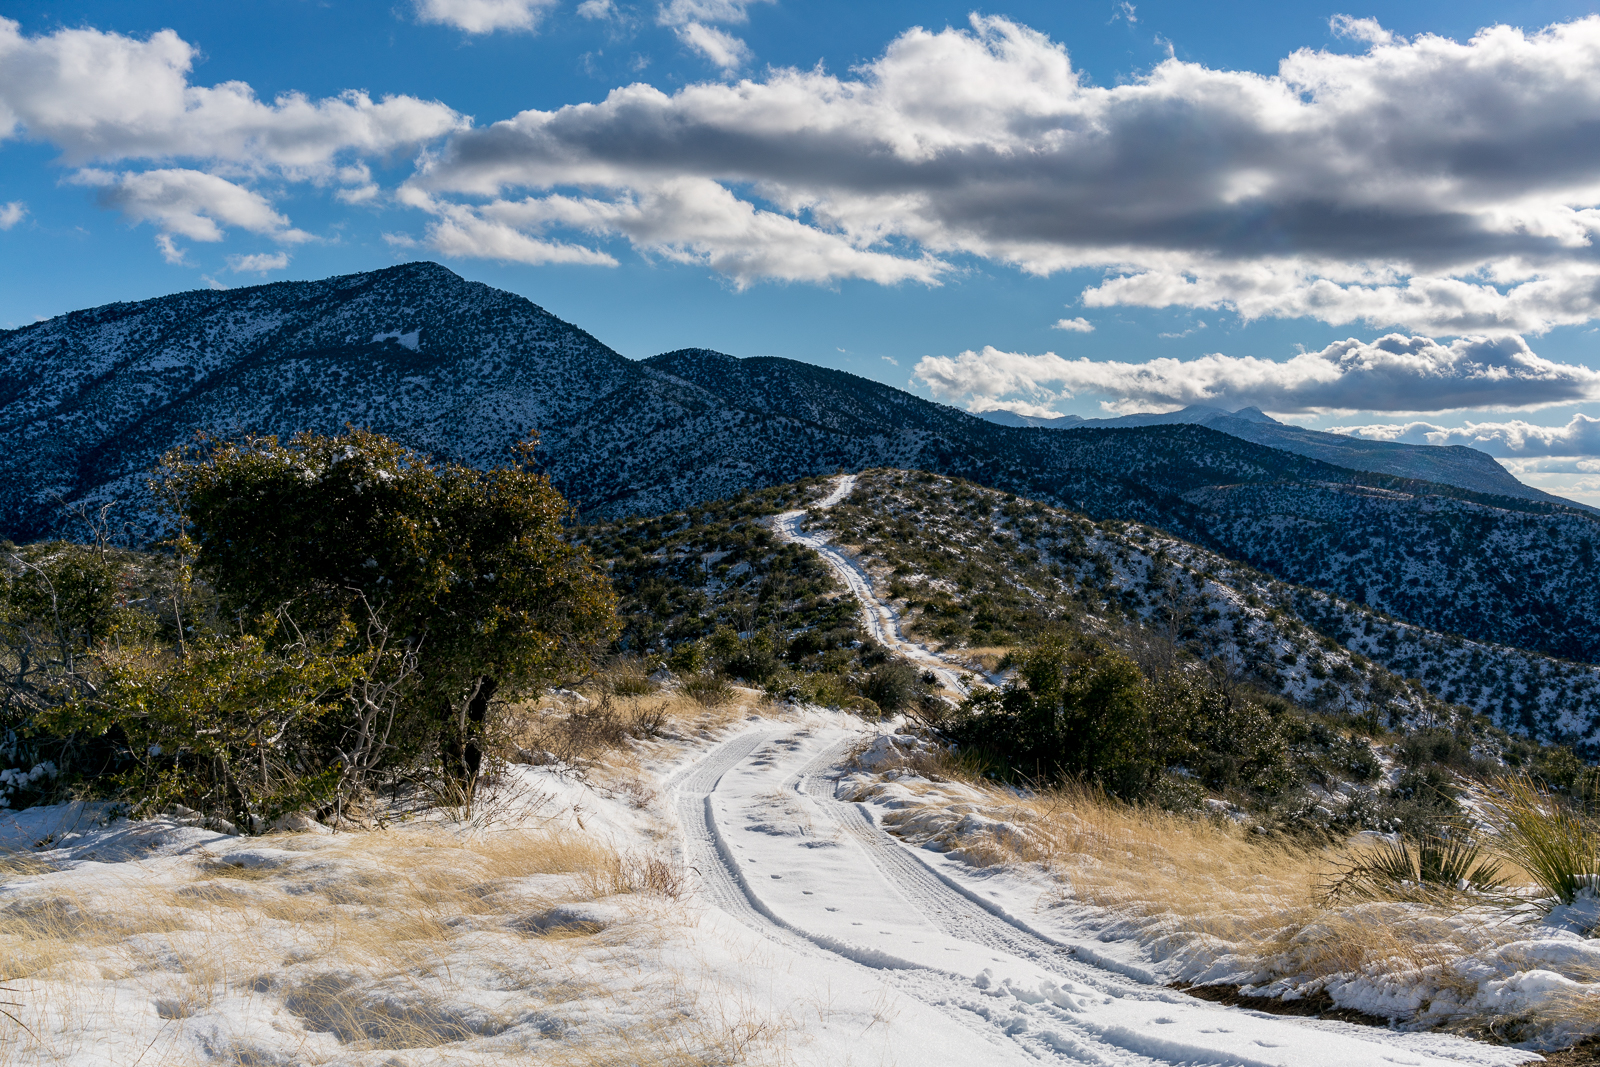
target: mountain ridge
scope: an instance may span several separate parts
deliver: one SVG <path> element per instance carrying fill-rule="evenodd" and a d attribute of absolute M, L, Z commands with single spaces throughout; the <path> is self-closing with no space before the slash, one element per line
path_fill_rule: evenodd
<path fill-rule="evenodd" d="M 536 429 L 543 468 L 576 505 L 593 515 L 654 514 L 816 474 L 890 466 L 958 476 L 1096 517 L 1147 523 L 1291 581 L 1355 599 L 1424 627 L 1579 659 L 1600 659 L 1599 523 L 1576 507 L 1344 467 L 1197 424 L 1047 430 L 1005 427 L 862 377 L 791 360 L 684 349 L 635 362 L 527 300 L 423 262 L 315 282 L 285 282 L 218 293 L 201 291 L 77 312 L 0 334 L 0 534 L 19 540 L 64 533 L 72 522 L 57 501 L 86 508 L 120 501 L 119 527 L 131 538 L 148 538 L 160 525 L 143 483 L 162 453 L 204 429 L 224 434 L 338 432 L 347 424 L 363 426 L 440 457 L 483 466 L 506 461 L 512 443 Z M 1569 565 L 1546 562 L 1553 550 Z"/>
<path fill-rule="evenodd" d="M 1596 513 L 1600 510 L 1523 484 L 1488 454 L 1464 445 L 1433 446 L 1377 441 L 1282 424 L 1252 406 L 1232 412 L 1206 405 L 1192 405 L 1169 413 L 1142 413 L 1103 419 L 1087 419 L 1071 415 L 1049 417 L 1024 415 L 1000 408 L 979 416 L 998 425 L 1047 429 L 1103 428 L 1179 424 L 1203 425 L 1250 442 L 1287 451 L 1351 469 L 1434 482 L 1485 493 L 1548 502 Z"/>

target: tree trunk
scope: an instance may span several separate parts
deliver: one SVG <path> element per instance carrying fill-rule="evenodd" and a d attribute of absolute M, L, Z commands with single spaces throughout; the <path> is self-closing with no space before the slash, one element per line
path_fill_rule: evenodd
<path fill-rule="evenodd" d="M 498 689 L 498 680 L 489 676 L 480 676 L 467 700 L 464 712 L 458 719 L 453 709 L 447 706 L 446 715 L 447 727 L 441 740 L 446 773 L 455 778 L 462 787 L 470 791 L 480 772 L 483 757 L 482 740 L 483 727 L 487 719 L 489 703 Z"/>
<path fill-rule="evenodd" d="M 482 676 L 478 681 L 476 691 L 469 701 L 467 707 L 467 735 L 464 740 L 463 762 L 465 767 L 469 786 L 476 781 L 480 771 L 483 753 L 481 745 L 484 725 L 487 719 L 489 703 L 498 689 L 498 680 L 489 676 Z"/>

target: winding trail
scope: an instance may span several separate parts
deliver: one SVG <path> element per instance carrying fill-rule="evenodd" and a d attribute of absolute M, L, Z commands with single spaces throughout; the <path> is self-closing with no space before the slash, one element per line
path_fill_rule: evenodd
<path fill-rule="evenodd" d="M 838 781 L 853 750 L 874 734 L 868 726 L 851 729 L 755 720 L 666 782 L 683 834 L 686 864 L 698 874 L 701 899 L 763 937 L 781 965 L 811 975 L 818 986 L 890 989 L 920 1012 L 910 1033 L 923 1045 L 903 1051 L 921 1064 L 1075 1063 L 1114 1067 L 1172 1067 L 1201 1064 L 1234 1067 L 1436 1067 L 1465 1064 L 1505 1067 L 1538 1058 L 1531 1054 L 1441 1034 L 1408 1034 L 1330 1021 L 1269 1015 L 1198 1001 L 1156 983 L 1136 968 L 1104 965 L 1092 946 L 1065 943 L 936 868 L 925 854 L 894 839 L 877 823 L 871 806 L 837 800 Z M 872 636 L 961 689 L 959 669 L 902 635 L 894 611 L 876 598 L 862 569 L 819 537 L 802 532 L 803 510 L 777 516 L 778 535 L 818 551 L 858 598 Z M 830 507 L 850 494 L 855 476 L 844 476 L 818 507 Z"/>
<path fill-rule="evenodd" d="M 973 673 L 963 666 L 956 664 L 904 635 L 897 612 L 874 594 L 870 578 L 858 564 L 831 545 L 827 535 L 803 532 L 802 525 L 809 509 L 784 512 L 773 518 L 773 530 L 781 540 L 810 548 L 821 557 L 844 583 L 861 606 L 863 622 L 868 632 L 876 641 L 935 674 L 946 687 L 963 696 L 968 692 L 961 676 Z M 809 507 L 826 510 L 848 498 L 856 483 L 857 475 L 839 475 L 832 492 Z"/>

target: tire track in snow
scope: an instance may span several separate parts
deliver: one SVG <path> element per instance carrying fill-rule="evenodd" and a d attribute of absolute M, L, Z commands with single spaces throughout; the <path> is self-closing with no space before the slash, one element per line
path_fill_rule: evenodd
<path fill-rule="evenodd" d="M 777 918 L 751 893 L 746 878 L 722 837 L 711 804 L 711 796 L 725 774 L 784 734 L 758 725 L 717 745 L 711 752 L 667 780 L 663 788 L 672 796 L 683 835 L 685 862 L 699 877 L 700 888 L 709 902 L 765 938 L 793 952 L 812 959 L 828 956 L 838 965 L 866 969 L 887 985 L 933 1008 L 959 1026 L 1000 1049 L 1026 1051 L 1014 1036 L 999 1029 L 985 1005 L 971 1005 L 971 987 L 957 976 L 924 969 L 898 970 L 868 964 L 831 946 L 821 946 Z M 1106 1064 L 1101 1058 L 1073 1058 L 1072 1062 Z M 831 748 L 828 753 L 834 761 L 838 758 Z M 1148 1067 L 1161 1067 L 1152 1060 Z"/>
<path fill-rule="evenodd" d="M 841 760 L 848 745 L 842 744 L 824 753 L 803 771 L 790 787 L 814 800 L 830 823 L 857 842 L 887 881 L 947 935 L 1031 961 L 1049 971 L 1085 984 L 1104 987 L 1106 969 L 1146 985 L 1155 986 L 1156 978 L 1139 968 L 1125 968 L 1097 959 L 1085 961 L 1078 957 L 1077 950 L 1045 935 L 974 892 L 947 879 L 920 862 L 875 822 L 868 806 L 836 800 L 836 778 L 823 773 Z M 1147 998 L 1180 1003 L 1178 996 L 1151 988 Z M 1117 996 L 1131 995 L 1127 987 L 1117 982 Z"/>
<path fill-rule="evenodd" d="M 683 835 L 686 865 L 698 875 L 701 892 L 713 905 L 761 933 L 798 951 L 810 951 L 810 943 L 780 927 L 756 909 L 719 843 L 720 834 L 711 811 L 710 795 L 722 777 L 776 735 L 758 725 L 721 743 L 699 761 L 675 775 L 665 784 L 668 794 L 675 792 L 674 803 Z"/>
<path fill-rule="evenodd" d="M 1210 1064 L 1219 1067 L 1276 1067 L 1320 1064 L 1361 1067 L 1371 1064 L 1512 1064 L 1520 1058 L 1512 1051 L 1452 1038 L 1400 1034 L 1308 1020 L 1291 1020 L 1197 1002 L 1160 987 L 1132 985 L 1116 974 L 1070 956 L 1061 946 L 1016 919 L 1003 916 L 921 864 L 854 806 L 831 799 L 828 769 L 838 766 L 854 739 L 847 736 L 785 773 L 776 767 L 805 733 L 771 722 L 752 727 L 726 741 L 671 779 L 689 863 L 700 873 L 707 900 L 773 942 L 822 965 L 854 968 L 928 1007 L 994 1051 L 983 1063 L 1030 1061 L 1140 1067 Z M 1060 976 L 1063 981 L 1034 988 L 955 974 L 932 965 L 891 960 L 878 950 L 847 944 L 779 917 L 755 892 L 741 863 L 726 841 L 712 801 L 727 774 L 742 765 L 769 769 L 774 793 L 796 795 L 825 819 L 835 820 L 859 856 L 883 876 L 886 888 L 950 937 Z M 741 791 L 752 796 L 749 780 Z"/>

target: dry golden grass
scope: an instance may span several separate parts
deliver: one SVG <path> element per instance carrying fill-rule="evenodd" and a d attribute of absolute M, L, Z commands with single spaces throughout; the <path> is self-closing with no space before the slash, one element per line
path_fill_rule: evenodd
<path fill-rule="evenodd" d="M 582 701 L 563 696 L 548 696 L 513 707 L 506 715 L 504 753 L 510 760 L 540 759 L 546 752 L 562 763 L 586 768 L 627 762 L 637 740 L 705 735 L 753 714 L 768 715 L 775 709 L 762 692 L 728 685 L 725 698 L 708 703 L 679 687 L 637 691 L 640 680 L 637 666 L 627 665 L 625 683 L 605 672 L 580 690 Z"/>
<path fill-rule="evenodd" d="M 949 654 L 970 667 L 993 673 L 1006 655 L 1011 651 L 1009 647 L 999 646 L 974 646 L 974 647 L 949 650 Z"/>
<path fill-rule="evenodd" d="M 664 952 L 682 932 L 670 904 L 683 894 L 682 872 L 660 855 L 622 855 L 586 834 L 511 831 L 463 837 L 442 830 L 269 837 L 231 857 L 207 854 L 154 860 L 161 873 L 141 864 L 103 867 L 90 878 L 66 873 L 13 889 L 0 912 L 0 979 L 9 980 L 21 1026 L 0 1026 L 0 1064 L 55 1063 L 86 1057 L 104 1063 L 182 1063 L 201 1059 L 181 1036 L 189 1025 L 276 1019 L 270 1040 L 259 1026 L 240 1037 L 232 1056 L 242 1062 L 276 1062 L 280 1053 L 313 1064 L 365 1051 L 456 1047 L 492 1061 L 585 1065 L 740 1063 L 776 1040 L 772 1021 L 747 1012 L 730 1017 L 712 989 L 665 962 Z M 126 1017 L 160 1018 L 160 1041 L 145 1051 L 121 1046 Z M 603 902 L 599 919 L 571 918 L 561 906 Z"/>
<path fill-rule="evenodd" d="M 978 866 L 1036 864 L 1056 881 L 1058 898 L 1098 906 L 1164 955 L 1200 961 L 1228 954 L 1255 961 L 1271 976 L 1313 980 L 1357 973 L 1401 973 L 1433 968 L 1432 986 L 1469 992 L 1472 984 L 1454 970 L 1463 957 L 1527 936 L 1493 906 L 1472 910 L 1470 900 L 1430 903 L 1383 901 L 1328 907 L 1320 890 L 1332 870 L 1358 856 L 1361 846 L 1331 848 L 1255 833 L 1231 821 L 1120 804 L 1084 787 L 1066 787 L 1023 796 L 969 774 L 946 756 L 934 755 L 914 766 L 932 781 L 896 783 L 926 798 L 926 803 L 884 812 L 884 824 L 913 839 L 937 839 Z M 1575 1010 L 1595 1011 L 1600 999 L 1575 996 Z M 882 786 L 861 787 L 859 800 Z M 1474 1019 L 1470 1024 L 1482 1028 L 1493 1020 Z M 962 823 L 968 813 L 983 818 Z"/>

